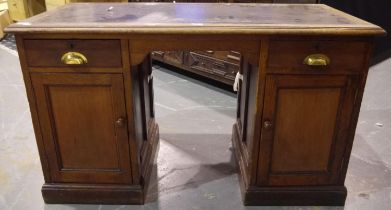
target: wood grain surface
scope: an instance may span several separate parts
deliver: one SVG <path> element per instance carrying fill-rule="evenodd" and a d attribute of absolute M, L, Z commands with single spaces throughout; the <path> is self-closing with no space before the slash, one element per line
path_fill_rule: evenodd
<path fill-rule="evenodd" d="M 58 9 L 19 22 L 8 27 L 7 32 L 37 31 L 42 32 L 96 32 L 103 33 L 107 32 L 138 33 L 205 33 L 209 34 L 222 33 L 249 34 L 247 33 L 275 34 L 298 33 L 349 34 L 353 33 L 371 35 L 385 33 L 381 28 L 327 6 L 319 4 L 256 4 L 250 3 L 246 4 L 212 3 L 205 4 L 199 3 L 130 3 L 126 4 L 116 3 L 76 3 L 63 6 Z"/>
<path fill-rule="evenodd" d="M 45 180 L 42 190 L 44 199 L 47 203 L 72 203 L 143 204 L 159 145 L 159 131 L 154 116 L 153 78 L 151 72 L 150 53 L 157 50 L 164 51 L 187 50 L 234 51 L 240 53 L 240 73 L 244 76 L 239 85 L 237 119 L 233 129 L 232 139 L 239 170 L 240 185 L 245 205 L 344 205 L 347 193 L 344 183 L 368 70 L 373 36 L 385 33 L 381 28 L 323 5 L 221 4 L 181 4 L 141 3 L 131 4 L 104 3 L 98 4 L 71 4 L 10 26 L 7 32 L 16 32 L 17 45 Z M 74 50 L 83 53 L 89 60 L 88 65 L 75 66 L 62 64 L 59 59 L 63 53 Z M 328 55 L 330 62 L 328 66 L 308 66 L 302 62 L 306 56 L 317 53 Z M 202 53 L 192 53 L 202 62 Z"/>

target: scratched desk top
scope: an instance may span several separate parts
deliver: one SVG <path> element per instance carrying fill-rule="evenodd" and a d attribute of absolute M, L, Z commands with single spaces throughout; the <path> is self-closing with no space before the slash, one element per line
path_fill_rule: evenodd
<path fill-rule="evenodd" d="M 103 33 L 162 33 L 223 34 L 323 34 L 362 35 L 376 35 L 383 34 L 384 30 L 377 26 L 354 17 L 322 4 L 243 4 L 237 3 L 233 4 L 223 3 L 73 3 L 19 22 L 7 28 L 7 32 L 35 32 L 48 33 L 52 32 Z"/>

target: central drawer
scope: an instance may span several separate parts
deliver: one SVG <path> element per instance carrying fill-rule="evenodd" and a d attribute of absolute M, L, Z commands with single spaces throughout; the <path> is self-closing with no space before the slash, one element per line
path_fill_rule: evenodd
<path fill-rule="evenodd" d="M 27 64 L 30 67 L 70 67 L 83 68 L 87 67 L 92 68 L 115 68 L 122 67 L 121 40 L 92 40 L 70 39 L 50 39 L 46 40 L 40 39 L 28 39 L 24 41 Z M 74 64 L 66 64 L 62 59 L 65 53 L 75 53 L 84 57 L 86 61 L 85 63 L 76 65 Z"/>

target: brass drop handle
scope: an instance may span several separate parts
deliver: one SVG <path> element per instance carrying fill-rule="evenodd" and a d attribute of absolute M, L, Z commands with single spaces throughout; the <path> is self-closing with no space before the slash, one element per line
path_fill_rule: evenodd
<path fill-rule="evenodd" d="M 69 65 L 78 65 L 87 64 L 87 58 L 82 54 L 78 52 L 66 52 L 61 58 L 62 63 Z"/>
<path fill-rule="evenodd" d="M 308 55 L 304 60 L 303 63 L 309 66 L 326 66 L 330 64 L 330 60 L 328 56 L 324 54 L 310 54 L 312 55 Z"/>
<path fill-rule="evenodd" d="M 264 128 L 268 130 L 271 128 L 272 128 L 272 122 L 268 120 L 264 121 Z"/>
<path fill-rule="evenodd" d="M 125 124 L 126 120 L 123 118 L 121 117 L 117 119 L 115 123 L 117 127 L 123 127 Z"/>

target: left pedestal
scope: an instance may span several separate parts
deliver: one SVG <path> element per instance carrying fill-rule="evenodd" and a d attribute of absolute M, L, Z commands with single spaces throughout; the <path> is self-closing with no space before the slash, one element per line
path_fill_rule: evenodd
<path fill-rule="evenodd" d="M 146 95 L 150 87 L 148 58 L 143 64 L 136 66 L 130 72 L 128 41 L 119 39 L 98 39 L 94 38 L 84 39 L 69 38 L 65 36 L 49 37 L 42 38 L 38 36 L 31 37 L 17 35 L 17 43 L 38 146 L 45 180 L 42 192 L 45 202 L 50 203 L 89 203 L 112 204 L 143 204 L 148 184 L 149 175 L 158 149 L 159 130 L 153 116 L 153 112 L 150 108 L 152 101 L 148 101 L 150 95 L 140 98 L 140 95 Z"/>

